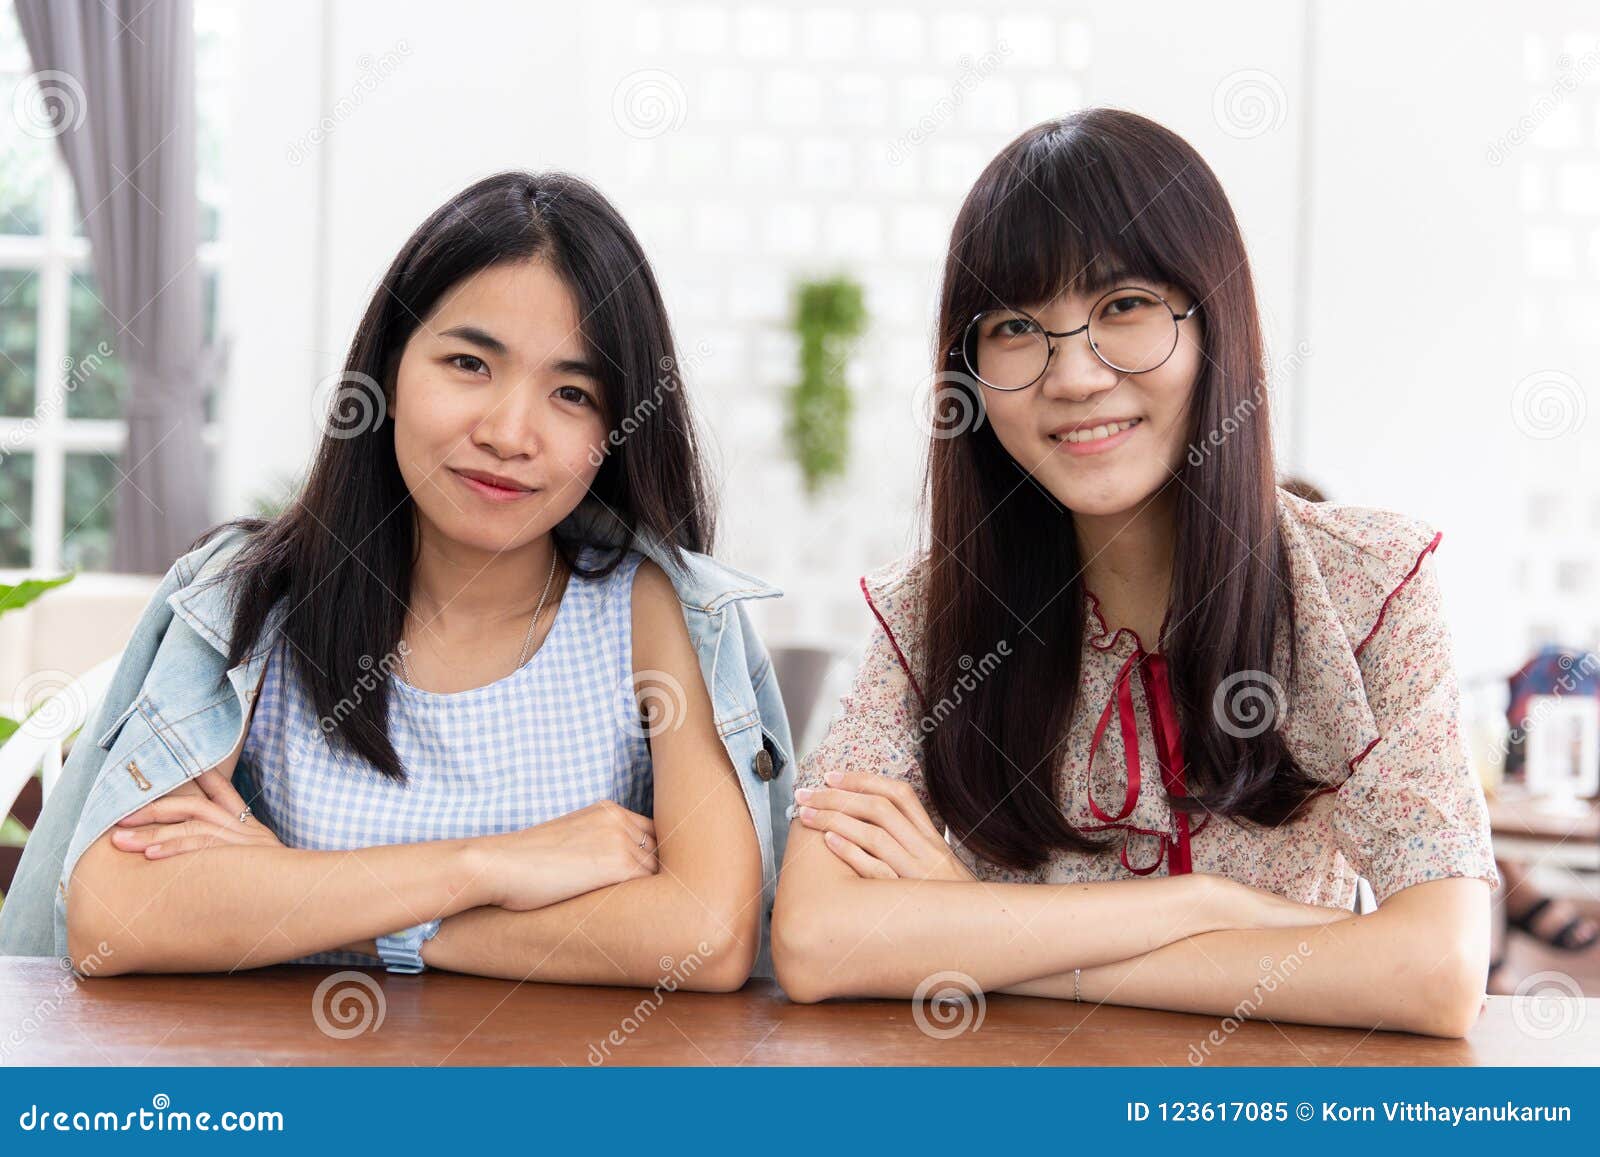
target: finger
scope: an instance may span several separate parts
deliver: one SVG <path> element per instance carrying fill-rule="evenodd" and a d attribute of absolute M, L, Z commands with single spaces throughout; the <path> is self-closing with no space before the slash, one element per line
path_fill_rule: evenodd
<path fill-rule="evenodd" d="M 866 878 L 893 879 L 897 878 L 896 874 L 888 865 L 877 859 L 836 832 L 824 832 L 824 844 L 835 854 L 854 870 L 859 877 Z"/>
<path fill-rule="evenodd" d="M 221 837 L 213 834 L 198 834 L 185 836 L 175 840 L 164 841 L 145 848 L 144 853 L 147 859 L 153 860 L 170 858 L 190 852 L 216 847 L 225 842 Z"/>
<path fill-rule="evenodd" d="M 914 854 L 923 846 L 930 842 L 929 833 L 906 817 L 891 799 L 878 794 L 834 788 L 797 791 L 796 797 L 812 808 L 838 811 L 884 829 L 908 852 Z"/>
<path fill-rule="evenodd" d="M 886 830 L 873 823 L 863 821 L 840 811 L 811 808 L 802 807 L 798 815 L 806 825 L 818 830 L 835 832 L 889 866 L 898 875 L 915 876 L 915 862 L 904 847 Z"/>
<path fill-rule="evenodd" d="M 141 850 L 157 844 L 168 844 L 187 837 L 199 835 L 211 836 L 226 844 L 248 844 L 256 842 L 249 833 L 236 826 L 219 825 L 200 820 L 190 820 L 180 823 L 148 826 L 138 829 L 113 831 L 112 842 L 125 850 Z"/>
<path fill-rule="evenodd" d="M 934 824 L 911 784 L 904 780 L 880 774 L 864 772 L 828 772 L 824 779 L 830 783 L 848 790 L 877 795 L 888 799 L 913 823 L 940 842 L 944 842 L 944 835 Z"/>
<path fill-rule="evenodd" d="M 171 793 L 143 806 L 120 821 L 119 825 L 125 827 L 180 823 L 192 819 L 202 819 L 208 822 L 224 824 L 230 819 L 225 812 L 207 798 L 187 793 Z"/>
<path fill-rule="evenodd" d="M 112 839 L 124 847 L 142 847 L 166 839 L 175 839 L 190 833 L 190 825 L 193 821 L 186 820 L 178 823 L 145 825 L 137 828 L 118 829 L 113 832 Z"/>
<path fill-rule="evenodd" d="M 207 796 L 237 821 L 238 815 L 248 806 L 229 779 L 213 768 L 196 777 L 196 781 Z"/>

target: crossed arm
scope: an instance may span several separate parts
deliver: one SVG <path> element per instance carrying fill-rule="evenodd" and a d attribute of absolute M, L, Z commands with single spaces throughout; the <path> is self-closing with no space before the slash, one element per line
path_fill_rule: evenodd
<path fill-rule="evenodd" d="M 1218 876 L 1194 875 L 1069 885 L 977 882 L 951 851 L 906 782 L 855 771 L 809 796 L 791 831 L 773 922 L 775 968 L 788 995 L 803 1002 L 843 996 L 908 996 L 931 974 L 948 968 L 965 973 L 983 990 L 1189 1011 L 1461 1036 L 1481 1010 L 1488 949 L 1488 885 L 1477 879 L 1440 879 L 1403 888 L 1369 916 L 1297 904 Z"/>
<path fill-rule="evenodd" d="M 602 803 L 520 833 L 326 852 L 285 848 L 258 823 L 239 826 L 230 782 L 244 741 L 200 782 L 189 781 L 99 837 L 74 866 L 68 894 L 68 951 L 81 965 L 103 940 L 94 975 L 136 971 L 220 971 L 263 966 L 342 947 L 366 947 L 379 936 L 440 916 L 444 925 L 423 956 L 434 967 L 520 979 L 648 986 L 662 977 L 662 957 L 699 962 L 680 987 L 728 990 L 743 985 L 758 950 L 762 885 L 759 847 L 736 776 L 716 730 L 711 706 L 675 592 L 661 569 L 646 561 L 636 573 L 633 604 L 633 651 L 641 698 L 652 701 L 651 681 L 670 681 L 680 717 L 661 720 L 650 736 L 654 783 L 654 820 Z"/>

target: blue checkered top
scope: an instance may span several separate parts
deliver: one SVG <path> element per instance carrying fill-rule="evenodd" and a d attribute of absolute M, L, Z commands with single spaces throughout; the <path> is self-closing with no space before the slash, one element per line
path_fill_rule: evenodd
<path fill-rule="evenodd" d="M 523 666 L 493 683 L 457 693 L 435 693 L 412 687 L 403 680 L 397 659 L 371 668 L 374 682 L 390 669 L 389 735 L 408 776 L 404 784 L 388 779 L 340 744 L 331 746 L 318 713 L 298 681 L 281 641 L 270 658 L 240 763 L 248 782 L 242 786 L 257 815 L 287 846 L 323 850 L 482 836 L 531 827 L 608 798 L 647 816 L 652 808 L 651 760 L 634 690 L 631 641 L 631 590 L 643 554 L 629 550 L 611 574 L 591 581 L 573 573 L 544 642 Z M 370 963 L 372 958 L 346 953 L 320 953 L 302 962 L 325 964 Z M 588 569 L 602 565 L 610 555 L 596 546 L 581 547 L 578 564 Z"/>

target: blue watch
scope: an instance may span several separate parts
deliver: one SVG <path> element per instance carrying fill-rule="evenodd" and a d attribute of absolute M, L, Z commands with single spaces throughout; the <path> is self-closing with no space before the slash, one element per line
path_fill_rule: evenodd
<path fill-rule="evenodd" d="M 379 937 L 376 942 L 379 955 L 386 965 L 389 972 L 411 974 L 421 973 L 426 967 L 420 952 L 421 945 L 435 936 L 441 925 L 441 919 L 435 919 L 398 932 Z"/>

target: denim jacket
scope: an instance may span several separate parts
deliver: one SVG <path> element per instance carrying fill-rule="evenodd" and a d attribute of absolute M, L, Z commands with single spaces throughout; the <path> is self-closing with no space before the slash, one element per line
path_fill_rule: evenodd
<path fill-rule="evenodd" d="M 226 668 L 233 608 L 227 584 L 213 582 L 245 539 L 242 532 L 232 529 L 176 560 L 133 631 L 106 695 L 74 746 L 27 846 L 0 915 L 0 955 L 67 955 L 66 896 L 71 873 L 83 852 L 118 820 L 222 761 L 236 745 L 268 655 L 265 647 L 234 668 Z M 636 531 L 630 544 L 663 568 L 677 592 L 713 707 L 716 725 L 739 780 L 758 837 L 763 865 L 763 921 L 755 975 L 771 976 L 770 914 L 784 848 L 794 777 L 790 730 L 770 657 L 750 623 L 743 600 L 781 596 L 781 591 L 702 554 L 686 552 L 680 569 L 652 536 Z M 626 542 L 629 533 L 602 505 L 588 499 L 557 528 L 561 536 L 611 546 Z M 281 620 L 281 605 L 268 620 L 268 629 Z"/>

